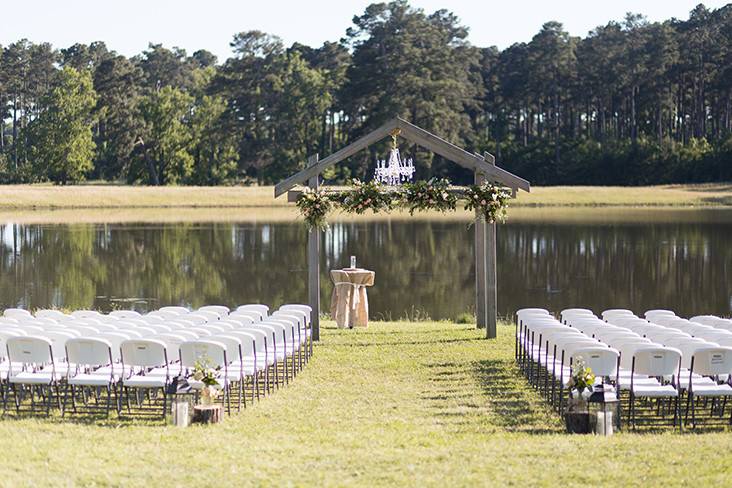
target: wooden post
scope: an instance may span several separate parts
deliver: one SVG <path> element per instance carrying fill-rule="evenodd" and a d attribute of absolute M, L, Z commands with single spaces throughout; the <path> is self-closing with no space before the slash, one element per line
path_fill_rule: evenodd
<path fill-rule="evenodd" d="M 479 211 L 476 210 L 475 231 L 475 267 L 476 289 L 475 314 L 476 312 L 476 324 L 478 328 L 484 328 L 488 325 L 487 308 L 486 281 L 486 223 L 479 216 Z M 485 175 L 476 171 L 474 180 L 476 185 L 482 185 L 485 181 Z"/>
<path fill-rule="evenodd" d="M 223 405 L 198 405 L 194 407 L 193 420 L 192 418 L 193 423 L 201 423 L 208 424 L 221 422 L 223 419 Z"/>
<path fill-rule="evenodd" d="M 312 310 L 311 315 L 311 328 L 312 340 L 319 341 L 320 294 L 320 231 L 317 229 L 310 229 L 308 237 L 308 288 L 309 304 Z M 308 179 L 308 184 L 311 189 L 317 190 L 319 187 L 319 175 L 318 174 Z M 308 158 L 308 167 L 312 166 L 318 163 L 319 156 L 316 154 Z"/>
<path fill-rule="evenodd" d="M 487 318 L 486 327 L 486 338 L 491 339 L 497 337 L 497 266 L 496 243 L 496 222 L 486 224 L 486 247 L 485 252 L 486 284 L 486 314 Z M 495 158 L 487 152 L 484 159 L 489 163 L 495 166 Z"/>

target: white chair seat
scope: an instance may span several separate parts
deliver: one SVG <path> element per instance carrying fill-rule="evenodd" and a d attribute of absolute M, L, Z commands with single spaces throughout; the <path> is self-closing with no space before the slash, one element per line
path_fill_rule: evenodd
<path fill-rule="evenodd" d="M 106 386 L 112 383 L 116 383 L 119 378 L 118 376 L 112 377 L 108 374 L 92 373 L 88 374 L 86 373 L 82 373 L 68 379 L 68 384 L 78 386 Z"/>
<path fill-rule="evenodd" d="M 123 380 L 123 385 L 128 387 L 139 388 L 164 388 L 166 385 L 166 378 L 162 376 L 141 376 L 137 375 Z"/>
<path fill-rule="evenodd" d="M 633 378 L 633 386 L 636 391 L 638 387 L 652 387 L 661 386 L 660 382 L 657 379 L 640 376 L 636 376 L 638 377 Z M 630 390 L 630 377 L 626 378 L 621 378 L 620 385 L 620 389 L 624 391 Z"/>
<path fill-rule="evenodd" d="M 40 372 L 21 372 L 8 378 L 10 383 L 42 385 L 49 385 L 58 379 L 58 374 L 54 375 L 53 372 L 47 371 Z"/>
<path fill-rule="evenodd" d="M 105 375 L 109 375 L 113 369 L 116 376 L 122 376 L 126 377 L 133 373 L 137 373 L 137 369 L 125 364 L 124 369 L 123 369 L 121 364 L 115 364 L 113 368 L 110 366 L 104 366 L 99 368 L 94 371 L 94 374 Z"/>
<path fill-rule="evenodd" d="M 672 385 L 659 385 L 655 386 L 639 385 L 634 384 L 632 391 L 636 396 L 653 398 L 670 397 L 678 397 L 678 392 Z"/>
<path fill-rule="evenodd" d="M 693 385 L 693 396 L 732 396 L 732 388 L 728 385 L 719 385 L 715 384 L 709 385 L 697 385 L 695 382 Z"/>

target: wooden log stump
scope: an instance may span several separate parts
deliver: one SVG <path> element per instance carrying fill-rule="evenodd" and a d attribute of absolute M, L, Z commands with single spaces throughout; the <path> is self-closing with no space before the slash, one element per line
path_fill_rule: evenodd
<path fill-rule="evenodd" d="M 223 406 L 219 405 L 198 405 L 194 407 L 193 420 L 194 423 L 212 424 L 222 422 L 224 415 Z"/>

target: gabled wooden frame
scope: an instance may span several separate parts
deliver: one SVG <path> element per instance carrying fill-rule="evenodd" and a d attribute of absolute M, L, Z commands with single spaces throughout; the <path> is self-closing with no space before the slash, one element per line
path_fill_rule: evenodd
<path fill-rule="evenodd" d="M 531 191 L 529 182 L 497 166 L 494 157 L 488 153 L 482 155 L 472 154 L 401 118 L 397 117 L 320 161 L 317 154 L 308 158 L 307 167 L 277 184 L 274 191 L 275 198 L 288 192 L 288 201 L 293 202 L 300 192 L 291 190 L 298 184 L 305 184 L 312 189 L 318 189 L 320 185 L 319 176 L 325 169 L 388 137 L 393 130 L 399 129 L 401 137 L 474 172 L 474 182 L 479 185 L 489 181 L 509 187 L 515 196 L 518 190 Z M 497 317 L 496 300 L 496 224 L 476 220 L 475 229 L 476 291 L 476 311 L 477 327 L 486 329 L 486 338 L 495 338 Z M 308 243 L 308 279 L 309 303 L 312 308 L 312 335 L 314 340 L 319 340 L 320 294 L 320 231 L 314 229 L 309 232 Z"/>

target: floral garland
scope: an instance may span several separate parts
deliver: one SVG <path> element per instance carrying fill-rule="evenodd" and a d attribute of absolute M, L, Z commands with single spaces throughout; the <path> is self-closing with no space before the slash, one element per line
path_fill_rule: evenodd
<path fill-rule="evenodd" d="M 332 209 L 334 201 L 325 191 L 306 188 L 300 195 L 296 201 L 296 205 L 304 219 L 309 230 L 313 229 L 324 230 L 328 228 L 328 224 L 326 219 L 327 215 Z"/>
<path fill-rule="evenodd" d="M 354 178 L 351 189 L 340 192 L 328 192 L 305 188 L 297 199 L 296 204 L 309 230 L 315 229 L 324 230 L 328 228 L 327 216 L 334 208 L 339 208 L 348 213 L 362 214 L 369 210 L 375 212 L 389 212 L 397 208 L 406 208 L 412 216 L 415 211 L 435 210 L 440 212 L 455 211 L 458 199 L 466 200 L 464 208 L 470 211 L 475 211 L 480 219 L 490 223 L 505 221 L 508 205 L 511 194 L 507 189 L 488 183 L 478 186 L 474 185 L 466 188 L 463 196 L 459 197 L 449 190 L 449 181 L 445 179 L 434 179 L 405 184 L 396 191 L 391 190 L 383 184 L 374 181 L 363 182 Z"/>
<path fill-rule="evenodd" d="M 493 223 L 499 221 L 503 223 L 506 218 L 509 198 L 511 198 L 511 193 L 504 188 L 488 183 L 479 186 L 475 185 L 470 186 L 466 189 L 463 197 L 466 201 L 464 209 L 470 211 L 475 210 L 481 219 L 489 223 Z"/>
<path fill-rule="evenodd" d="M 431 179 L 428 181 L 421 181 L 414 183 L 408 183 L 403 185 L 400 193 L 402 205 L 408 207 L 410 215 L 413 215 L 415 211 L 421 211 L 436 210 L 441 212 L 454 211 L 456 208 L 457 196 L 449 192 L 449 181 L 445 179 Z"/>
<path fill-rule="evenodd" d="M 386 191 L 386 187 L 377 181 L 363 182 L 355 178 L 352 182 L 352 187 L 351 191 L 341 192 L 338 199 L 342 209 L 349 213 L 363 214 L 370 209 L 375 213 L 380 212 L 389 212 L 394 209 L 395 203 L 390 193 Z"/>

